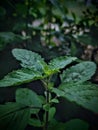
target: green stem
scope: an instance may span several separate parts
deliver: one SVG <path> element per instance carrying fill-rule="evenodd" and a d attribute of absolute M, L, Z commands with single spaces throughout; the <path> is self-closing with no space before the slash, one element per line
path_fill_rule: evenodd
<path fill-rule="evenodd" d="M 49 115 L 49 111 L 46 111 L 45 124 L 45 130 L 49 129 L 48 128 L 48 121 Z M 49 91 L 47 89 L 46 94 L 46 101 L 48 105 L 49 102 Z"/>
<path fill-rule="evenodd" d="M 49 80 L 47 77 L 44 81 L 43 79 L 42 82 L 46 91 L 46 104 L 49 104 L 49 94 L 48 85 L 50 77 Z M 43 130 L 47 130 L 48 129 L 48 125 L 49 115 L 49 111 L 45 111 L 45 124 L 43 128 Z"/>

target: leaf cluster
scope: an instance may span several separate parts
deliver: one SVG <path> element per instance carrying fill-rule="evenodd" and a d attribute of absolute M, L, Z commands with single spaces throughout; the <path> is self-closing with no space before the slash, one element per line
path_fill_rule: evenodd
<path fill-rule="evenodd" d="M 44 95 L 39 95 L 32 90 L 31 90 L 27 88 L 21 88 L 17 89 L 16 94 L 16 102 L 10 103 L 8 103 L 4 105 L 0 105 L 0 128 L 11 130 L 9 129 L 16 130 L 24 130 L 27 125 L 28 124 L 33 126 L 42 128 L 46 130 L 57 128 L 57 130 L 59 130 L 62 128 L 70 130 L 70 129 L 74 128 L 74 130 L 83 129 L 87 130 L 89 125 L 85 122 L 81 120 L 77 119 L 72 120 L 66 123 L 58 123 L 54 118 L 56 112 L 56 108 L 54 106 L 55 103 L 59 103 L 59 97 L 67 98 L 70 102 L 74 102 L 79 105 L 95 113 L 98 113 L 98 88 L 96 85 L 89 82 L 90 79 L 94 74 L 96 70 L 96 65 L 94 62 L 88 61 L 82 61 L 79 63 L 66 69 L 60 74 L 61 82 L 60 86 L 57 88 L 55 88 L 54 84 L 51 79 L 54 74 L 59 73 L 61 69 L 65 68 L 68 65 L 77 60 L 77 58 L 75 57 L 69 57 L 63 56 L 53 59 L 48 63 L 46 63 L 42 57 L 37 53 L 24 49 L 19 49 L 15 48 L 17 49 L 13 49 L 12 53 L 15 58 L 19 61 L 22 68 L 18 70 L 16 70 L 10 73 L 2 79 L 0 81 L 0 87 L 18 86 L 18 85 L 26 83 L 31 82 L 38 79 L 42 81 L 45 91 Z M 39 111 L 43 110 L 43 118 L 41 119 L 39 115 Z M 56 96 L 52 96 L 53 92 Z M 79 125 L 78 126 L 75 124 L 79 123 Z M 33 117 L 32 119 L 32 115 L 36 115 Z"/>

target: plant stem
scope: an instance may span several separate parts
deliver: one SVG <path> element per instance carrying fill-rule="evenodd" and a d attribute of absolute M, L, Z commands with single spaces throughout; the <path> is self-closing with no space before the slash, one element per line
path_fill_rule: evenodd
<path fill-rule="evenodd" d="M 46 104 L 49 104 L 49 92 L 48 87 L 49 79 L 51 78 L 44 80 L 42 80 L 42 82 L 46 91 Z M 43 130 L 47 130 L 48 129 L 48 125 L 49 115 L 49 111 L 45 110 L 45 124 L 43 128 Z"/>
<path fill-rule="evenodd" d="M 45 124 L 45 130 L 49 129 L 48 128 L 48 121 L 49 115 L 49 111 L 46 111 Z M 48 105 L 49 102 L 49 91 L 47 89 L 46 94 L 46 101 Z"/>

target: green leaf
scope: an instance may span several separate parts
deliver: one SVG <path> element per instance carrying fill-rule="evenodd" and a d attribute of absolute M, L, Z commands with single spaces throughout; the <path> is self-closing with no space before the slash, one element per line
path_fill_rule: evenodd
<path fill-rule="evenodd" d="M 21 30 L 25 30 L 26 29 L 25 22 L 26 21 L 16 21 L 18 22 L 14 24 L 16 25 L 14 25 L 12 31 L 15 32 L 21 32 Z M 26 35 L 26 37 L 27 37 L 27 36 Z"/>
<path fill-rule="evenodd" d="M 28 50 L 22 49 L 13 49 L 12 53 L 15 58 L 20 61 L 21 61 L 21 66 L 25 68 L 35 69 L 33 70 L 38 71 L 41 73 L 45 73 L 46 75 L 50 75 L 54 73 L 59 71 L 59 69 L 61 69 L 68 65 L 69 64 L 77 59 L 76 57 L 68 57 L 62 56 L 54 59 L 50 61 L 49 65 L 48 65 L 45 63 L 43 58 L 38 54 L 34 52 Z"/>
<path fill-rule="evenodd" d="M 65 126 L 66 130 L 88 130 L 89 126 L 85 121 L 78 119 L 74 119 L 72 120 L 71 120 L 65 123 L 67 124 Z"/>
<path fill-rule="evenodd" d="M 64 6 L 64 2 L 62 1 L 61 3 L 59 0 L 49 0 L 54 6 L 55 7 L 63 14 L 66 15 L 64 14 L 68 13 L 68 11 L 66 7 Z M 63 5 L 62 3 L 63 2 Z"/>
<path fill-rule="evenodd" d="M 49 107 L 51 106 L 47 104 L 45 105 L 44 106 L 44 110 L 47 111 L 48 111 L 48 116 L 49 114 L 48 121 L 54 120 L 53 119 L 53 118 L 56 112 L 56 108 L 54 107 Z M 43 116 L 44 121 L 46 121 L 46 111 Z M 46 105 L 47 105 L 47 106 L 46 107 Z"/>
<path fill-rule="evenodd" d="M 64 123 L 59 122 L 54 119 L 49 122 L 48 130 L 55 130 L 53 129 L 58 130 L 64 130 L 65 129 L 64 124 Z"/>
<path fill-rule="evenodd" d="M 28 121 L 30 117 L 30 112 L 29 108 L 28 108 L 24 106 L 19 105 L 21 104 L 15 103 L 7 103 L 9 104 L 1 105 L 0 106 L 0 129 L 3 130 L 24 130 L 27 125 Z"/>
<path fill-rule="evenodd" d="M 40 95 L 39 96 L 40 100 L 42 104 L 45 104 L 46 102 L 46 100 L 44 96 Z"/>
<path fill-rule="evenodd" d="M 27 88 L 21 88 L 17 90 L 16 93 L 16 102 L 30 107 L 37 107 L 41 108 L 42 106 L 41 100 L 40 99 L 38 95 L 33 91 Z"/>
<path fill-rule="evenodd" d="M 29 125 L 37 127 L 42 127 L 43 124 L 42 124 L 40 120 L 34 118 L 30 118 L 28 124 L 29 122 Z"/>
<path fill-rule="evenodd" d="M 95 46 L 98 45 L 98 39 L 93 38 L 91 35 L 83 34 L 85 35 L 79 36 L 78 37 L 79 41 L 83 43 L 83 44 Z"/>
<path fill-rule="evenodd" d="M 54 97 L 51 101 L 50 99 L 50 103 L 59 103 L 59 100 L 55 98 Z"/>
<path fill-rule="evenodd" d="M 34 52 L 24 49 L 13 49 L 12 52 L 13 56 L 18 60 L 21 61 L 21 66 L 25 68 L 29 68 L 35 70 L 35 71 L 39 71 L 39 72 L 43 73 L 45 65 L 46 66 L 48 65 L 45 63 L 43 58 L 38 54 Z"/>
<path fill-rule="evenodd" d="M 15 34 L 11 32 L 0 32 L 0 50 L 2 50 L 6 45 L 11 43 L 14 42 L 22 42 L 24 40 L 22 36 Z"/>
<path fill-rule="evenodd" d="M 49 116 L 48 121 L 51 121 L 53 118 L 56 112 L 56 108 L 55 107 L 51 107 L 49 110 Z"/>
<path fill-rule="evenodd" d="M 98 87 L 94 84 L 87 83 L 83 84 L 78 84 L 74 83 L 70 84 L 70 83 L 68 84 L 64 83 L 62 84 L 61 84 L 59 88 L 65 93 L 63 97 L 67 98 L 69 101 L 74 102 L 83 107 L 94 112 L 94 113 L 98 113 Z"/>
<path fill-rule="evenodd" d="M 52 88 L 52 91 L 51 92 L 55 93 L 57 97 L 63 97 L 64 96 L 64 92 L 61 90 L 57 88 Z"/>
<path fill-rule="evenodd" d="M 40 109 L 32 108 L 30 110 L 30 114 L 35 114 L 35 115 L 39 113 Z"/>
<path fill-rule="evenodd" d="M 71 46 L 70 50 L 71 48 L 71 56 L 75 56 L 77 54 L 78 50 L 75 42 L 72 41 Z"/>
<path fill-rule="evenodd" d="M 50 107 L 50 104 L 48 103 L 44 105 L 43 104 L 43 108 L 45 111 L 49 111 Z"/>
<path fill-rule="evenodd" d="M 49 126 L 48 130 L 55 130 L 53 129 L 60 130 L 88 130 L 89 125 L 87 125 L 89 124 L 84 121 L 79 119 L 72 119 L 72 120 L 65 122 L 67 123 L 62 123 L 55 120 L 51 121 Z"/>
<path fill-rule="evenodd" d="M 14 71 L 10 73 L 1 80 L 0 81 L 0 87 L 4 87 L 13 86 L 20 85 L 21 84 L 30 82 L 34 80 L 42 78 L 42 75 L 38 72 L 31 69 L 22 68 L 22 69 Z"/>
<path fill-rule="evenodd" d="M 90 79 L 94 74 L 96 70 L 96 64 L 94 62 L 88 61 L 84 61 L 86 62 L 83 62 L 71 67 L 68 69 L 62 72 L 64 73 L 60 75 L 62 76 L 59 77 L 61 77 L 61 81 L 64 82 L 68 83 L 69 82 L 81 83 L 86 81 Z"/>
<path fill-rule="evenodd" d="M 72 57 L 60 56 L 62 57 L 58 57 L 56 58 L 51 60 L 49 64 L 49 66 L 50 70 L 55 71 L 59 71 L 57 70 L 61 69 L 65 67 L 77 59 L 76 57 Z"/>

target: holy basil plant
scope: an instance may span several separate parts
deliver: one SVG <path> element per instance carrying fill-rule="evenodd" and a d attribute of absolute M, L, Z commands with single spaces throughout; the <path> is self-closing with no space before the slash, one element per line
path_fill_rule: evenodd
<path fill-rule="evenodd" d="M 20 62 L 21 68 L 21 69 L 13 71 L 0 80 L 0 87 L 2 87 L 19 86 L 19 85 L 31 82 L 35 80 L 41 80 L 43 84 L 44 90 L 45 90 L 44 95 L 39 95 L 34 91 L 30 89 L 26 88 L 18 88 L 16 91 L 16 97 L 15 95 L 16 102 L 12 102 L 0 105 L 0 129 L 5 130 L 23 130 L 25 129 L 27 125 L 31 125 L 33 127 L 39 127 L 40 129 L 47 130 L 57 129 L 58 130 L 88 130 L 89 125 L 88 124 L 88 123 L 82 120 L 78 119 L 73 119 L 69 121 L 64 123 L 56 121 L 55 116 L 56 110 L 55 103 L 59 103 L 59 97 L 61 97 L 65 98 L 71 102 L 73 102 L 95 113 L 98 113 L 98 87 L 94 84 L 90 83 L 90 81 L 89 81 L 94 74 L 96 70 L 96 64 L 90 61 L 82 61 L 74 65 L 70 67 L 68 67 L 68 65 L 77 60 L 78 61 L 76 57 L 71 57 L 63 56 L 53 59 L 48 63 L 46 63 L 42 57 L 38 54 L 34 52 L 28 50 L 22 49 L 13 49 L 12 52 L 13 56 Z M 53 80 L 53 76 L 57 73 L 60 73 L 61 83 L 57 89 L 54 85 Z M 64 71 L 59 72 L 62 68 Z M 40 113 L 41 111 L 43 115 L 38 114 Z"/>

